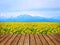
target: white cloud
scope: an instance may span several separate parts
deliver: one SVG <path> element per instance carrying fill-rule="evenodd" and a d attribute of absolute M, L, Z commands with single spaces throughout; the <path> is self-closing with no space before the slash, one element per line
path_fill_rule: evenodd
<path fill-rule="evenodd" d="M 24 15 L 24 14 L 31 15 L 31 16 L 41 16 L 41 17 L 51 18 L 51 17 L 59 17 L 60 16 L 60 10 L 59 9 L 60 9 L 60 0 L 0 0 L 0 11 L 1 13 L 0 13 L 0 18 L 11 18 L 11 17 L 16 18 L 17 16 L 19 16 L 19 15 Z M 50 10 L 51 8 L 56 8 L 57 11 Z M 40 9 L 42 8 L 43 11 L 40 11 L 40 10 L 38 11 L 38 7 Z M 43 8 L 47 8 L 45 9 L 45 12 Z M 32 9 L 33 11 L 28 11 Z M 37 10 L 37 11 L 34 11 L 34 10 Z M 47 9 L 48 8 L 48 9 Z M 59 8 L 59 9 L 58 8 Z M 33 9 L 34 9 L 34 10 Z M 47 10 L 46 9 L 47 9 Z M 55 10 L 55 9 L 54 9 Z M 50 11 L 49 10 L 50 10 Z M 10 12 L 9 12 L 10 11 Z"/>
<path fill-rule="evenodd" d="M 0 0 L 0 5 L 1 9 L 6 10 L 4 9 L 9 10 L 9 9 L 12 10 L 26 10 L 24 9 L 28 10 L 26 9 L 39 8 L 53 8 L 60 7 L 60 0 Z"/>
<path fill-rule="evenodd" d="M 20 15 L 20 13 L 16 12 L 7 12 L 5 13 L 1 13 L 0 18 L 9 18 L 13 17 L 14 18 Z"/>
<path fill-rule="evenodd" d="M 29 15 L 34 16 L 38 16 L 48 18 L 55 17 L 59 17 L 60 15 L 60 11 L 22 11 L 20 12 L 9 12 L 1 13 L 0 18 L 12 18 L 10 17 L 16 18 L 18 16 L 26 14 Z"/>

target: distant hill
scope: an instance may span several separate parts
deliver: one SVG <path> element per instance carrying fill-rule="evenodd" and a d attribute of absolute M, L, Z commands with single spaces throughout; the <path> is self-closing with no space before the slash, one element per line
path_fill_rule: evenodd
<path fill-rule="evenodd" d="M 0 18 L 0 22 L 60 22 L 60 17 L 54 18 L 55 17 L 51 18 L 48 18 L 36 16 L 25 15 L 21 15 L 19 16 L 14 18 L 12 17 L 7 19 L 3 18 Z"/>

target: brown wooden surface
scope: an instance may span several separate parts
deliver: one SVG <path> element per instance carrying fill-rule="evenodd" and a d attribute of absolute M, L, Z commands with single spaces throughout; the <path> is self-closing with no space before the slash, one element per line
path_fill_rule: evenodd
<path fill-rule="evenodd" d="M 0 45 L 60 45 L 60 34 L 0 34 Z"/>

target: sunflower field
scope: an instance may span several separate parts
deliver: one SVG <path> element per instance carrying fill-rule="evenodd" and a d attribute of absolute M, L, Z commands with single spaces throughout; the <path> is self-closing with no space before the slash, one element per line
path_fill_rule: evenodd
<path fill-rule="evenodd" d="M 60 23 L 58 22 L 0 22 L 0 34 L 60 34 Z"/>

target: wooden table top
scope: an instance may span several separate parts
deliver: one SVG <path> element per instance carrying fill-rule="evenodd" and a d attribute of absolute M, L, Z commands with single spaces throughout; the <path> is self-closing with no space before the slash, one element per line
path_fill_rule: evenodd
<path fill-rule="evenodd" d="M 0 34 L 0 45 L 60 45 L 60 34 Z"/>

